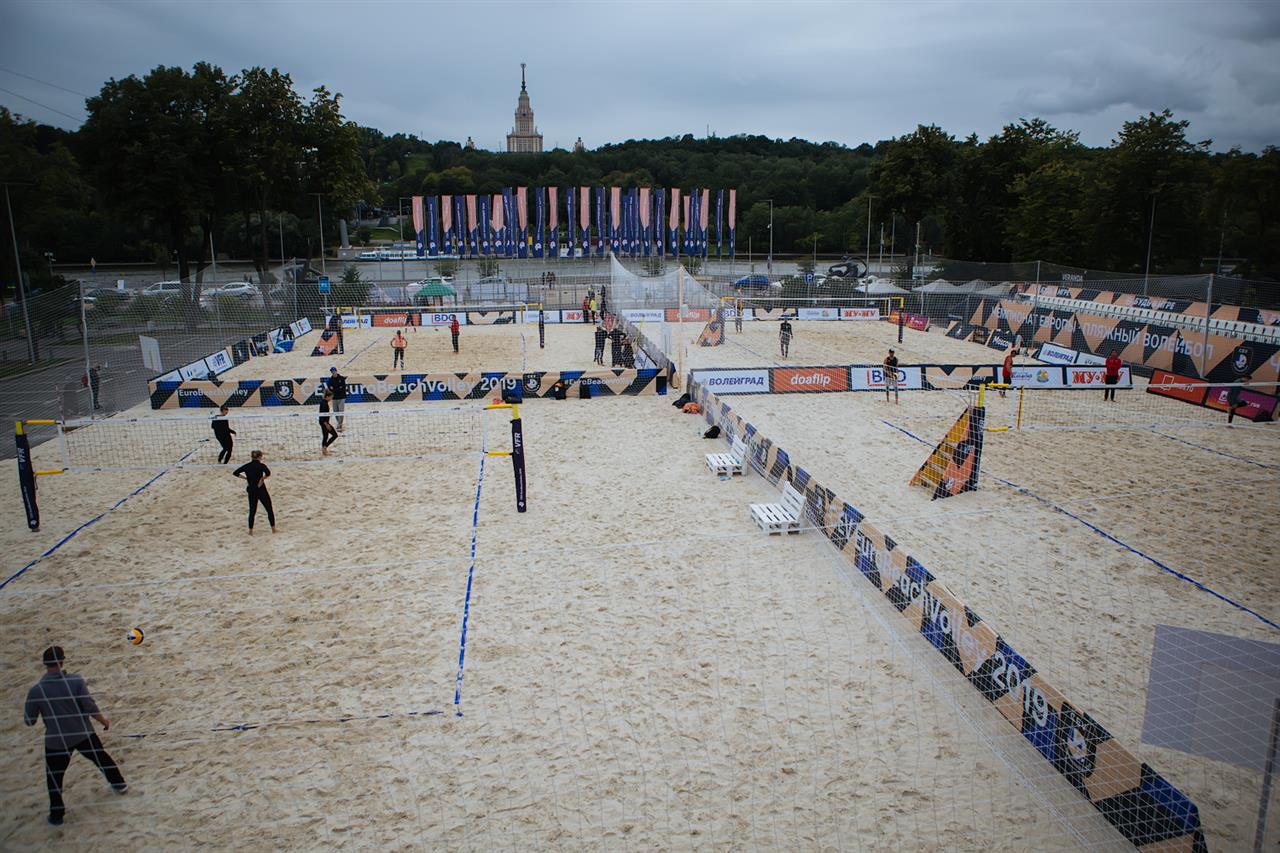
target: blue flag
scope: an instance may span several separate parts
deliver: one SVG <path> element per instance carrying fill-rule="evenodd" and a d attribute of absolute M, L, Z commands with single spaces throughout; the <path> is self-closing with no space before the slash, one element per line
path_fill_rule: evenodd
<path fill-rule="evenodd" d="M 546 229 L 546 208 L 545 187 L 535 187 L 535 234 L 533 246 L 533 258 L 544 258 L 544 249 L 547 240 Z"/>
<path fill-rule="evenodd" d="M 427 242 L 427 252 L 430 257 L 436 257 L 439 253 L 439 233 L 438 196 L 426 196 L 426 220 Z"/>
<path fill-rule="evenodd" d="M 480 249 L 480 254 L 487 256 L 491 251 L 491 232 L 490 225 L 491 221 L 490 198 L 489 194 L 483 194 L 478 197 L 478 226 Z"/>
<path fill-rule="evenodd" d="M 465 199 L 460 195 L 454 195 L 453 200 L 453 215 L 454 245 L 456 254 L 460 256 L 466 254 L 465 241 L 466 228 L 465 209 Z"/>
<path fill-rule="evenodd" d="M 653 191 L 654 201 L 654 208 L 653 231 L 656 256 L 665 257 L 666 211 L 665 198 L 666 192 L 665 188 L 655 187 Z"/>
<path fill-rule="evenodd" d="M 574 258 L 577 246 L 578 235 L 577 230 L 577 202 L 578 188 L 570 186 L 567 190 L 566 202 L 568 255 L 570 259 Z"/>
<path fill-rule="evenodd" d="M 515 254 L 515 204 L 513 188 L 505 187 L 502 191 L 502 197 L 504 217 L 503 252 L 504 256 L 512 258 Z"/>
<path fill-rule="evenodd" d="M 697 208 L 698 190 L 695 188 L 688 191 L 688 216 L 684 224 L 683 245 L 684 254 L 695 254 L 696 231 L 694 224 L 697 220 Z"/>

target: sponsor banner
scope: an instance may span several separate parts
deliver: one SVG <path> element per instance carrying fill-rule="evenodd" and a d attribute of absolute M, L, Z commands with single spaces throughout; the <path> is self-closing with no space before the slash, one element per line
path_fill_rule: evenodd
<path fill-rule="evenodd" d="M 1050 343 L 1043 343 L 1036 356 L 1038 360 L 1052 364 L 1065 365 L 1071 365 L 1076 364 L 1078 353 L 1074 350 L 1063 347 Z"/>
<path fill-rule="evenodd" d="M 1277 397 L 1261 393 L 1245 388 L 1240 388 L 1236 405 L 1236 417 L 1246 418 L 1253 421 L 1274 421 L 1276 416 Z M 1229 396 L 1233 386 L 1214 386 L 1209 388 L 1205 403 L 1207 407 L 1226 412 L 1229 408 Z"/>
<path fill-rule="evenodd" d="M 984 408 L 970 405 L 959 417 L 942 441 L 937 444 L 932 452 L 909 482 L 911 486 L 920 485 L 932 490 L 931 500 L 955 496 L 961 493 L 977 489 L 983 444 L 984 424 Z M 903 614 L 912 619 L 912 614 Z"/>
<path fill-rule="evenodd" d="M 181 367 L 178 371 L 181 379 L 185 381 L 195 379 L 205 379 L 209 373 L 209 369 L 204 358 Z"/>
<path fill-rule="evenodd" d="M 800 367 L 798 368 L 775 368 L 771 370 L 771 392 L 776 393 L 805 392 L 836 392 L 849 390 L 849 367 Z"/>
<path fill-rule="evenodd" d="M 887 384 L 887 373 L 883 365 L 859 365 L 849 367 L 849 390 L 858 391 L 882 391 Z M 899 366 L 897 370 L 898 388 L 902 390 L 919 390 L 923 388 L 922 368 L 918 366 Z"/>
<path fill-rule="evenodd" d="M 466 325 L 468 321 L 466 313 L 423 312 L 421 316 L 421 325 L 441 325 L 446 326 L 450 325 L 456 316 L 460 325 Z"/>
<path fill-rule="evenodd" d="M 1038 753 L 1132 843 L 1140 847 L 1164 844 L 1171 849 L 1204 850 L 1205 844 L 1196 805 L 1148 765 L 1144 764 L 1090 716 L 1049 683 L 996 630 L 890 536 L 866 521 L 855 507 L 814 480 L 781 449 L 706 388 L 696 374 L 688 390 L 702 408 L 707 423 L 718 425 L 725 437 L 741 437 L 749 443 L 751 465 L 776 487 L 785 481 L 804 494 L 804 521 L 820 526 L 840 556 L 891 603 L 905 621 L 966 679 L 978 695 L 993 705 L 1019 734 L 1036 746 Z M 950 448 L 938 447 L 942 473 L 933 489 L 937 497 L 953 495 L 975 485 L 984 423 L 982 410 L 969 409 L 948 433 Z M 1142 802 L 1142 821 L 1133 820 L 1133 802 Z"/>
<path fill-rule="evenodd" d="M 695 322 L 709 322 L 714 312 L 710 309 L 702 308 L 685 308 L 683 312 L 683 318 L 680 310 L 675 308 L 669 308 L 665 310 L 665 319 L 670 322 L 678 322 L 682 319 L 686 321 Z"/>
<path fill-rule="evenodd" d="M 525 313 L 525 324 L 538 324 L 540 317 L 544 323 L 561 323 L 561 311 L 557 310 L 550 310 L 528 309 Z"/>
<path fill-rule="evenodd" d="M 661 309 L 624 309 L 621 313 L 623 317 L 633 322 L 661 322 L 665 320 L 665 312 Z"/>
<path fill-rule="evenodd" d="M 1206 397 L 1207 387 L 1201 380 L 1181 376 L 1165 371 L 1158 369 L 1154 370 L 1147 388 L 1148 393 L 1152 393 L 1177 399 L 1197 405 L 1203 405 Z"/>
<path fill-rule="evenodd" d="M 698 382 L 716 393 L 770 393 L 770 368 L 744 370 L 701 370 L 694 373 Z"/>
<path fill-rule="evenodd" d="M 895 310 L 888 313 L 887 320 L 892 324 L 897 325 L 901 320 L 903 324 L 910 328 L 921 331 L 928 331 L 930 325 L 928 316 L 910 313 L 904 313 Z"/>
<path fill-rule="evenodd" d="M 1212 333 L 1206 337 L 1201 331 L 1187 331 L 1141 318 L 1103 316 L 1087 312 L 1033 307 L 1030 303 L 1003 299 L 999 300 L 981 300 L 970 319 L 974 325 L 984 325 L 991 329 L 993 338 L 998 335 L 1009 341 L 1019 338 L 1026 344 L 1052 342 L 1086 355 L 1104 356 L 1115 351 L 1123 361 L 1146 372 L 1157 369 L 1183 376 L 1202 378 L 1218 383 L 1233 382 L 1249 371 L 1258 381 L 1275 381 L 1280 373 L 1280 344 L 1254 341 Z"/>
<path fill-rule="evenodd" d="M 235 365 L 229 347 L 205 357 L 205 362 L 209 368 L 215 375 L 220 374 L 230 369 Z"/>
<path fill-rule="evenodd" d="M 796 319 L 795 309 L 791 308 L 763 308 L 757 307 L 751 309 L 753 318 L 757 320 L 780 320 L 785 318 Z"/>
<path fill-rule="evenodd" d="M 820 308 L 797 308 L 797 318 L 800 320 L 837 320 L 841 319 L 838 309 L 830 307 L 824 307 Z"/>
<path fill-rule="evenodd" d="M 879 320 L 881 316 L 878 306 L 869 308 L 841 308 L 839 314 L 840 320 Z"/>
<path fill-rule="evenodd" d="M 695 346 L 706 347 L 721 346 L 724 342 L 724 323 L 722 319 L 717 318 L 707 322 L 695 342 Z"/>
<path fill-rule="evenodd" d="M 553 397 L 557 386 L 590 385 L 589 397 L 664 395 L 668 392 L 665 371 L 650 368 L 528 373 L 486 372 L 436 374 L 401 374 L 348 377 L 348 403 L 419 402 L 425 400 L 481 400 L 506 392 L 532 397 Z M 238 407 L 291 407 L 318 406 L 327 382 L 326 378 L 303 379 L 219 381 L 178 379 L 154 380 L 150 383 L 152 409 Z"/>
<path fill-rule="evenodd" d="M 300 337 L 308 333 L 313 329 L 308 318 L 304 317 L 290 324 L 290 327 L 296 337 Z"/>
<path fill-rule="evenodd" d="M 337 332 L 326 330 L 322 334 L 312 351 L 311 356 L 316 357 L 323 357 L 331 355 L 337 351 L 339 343 Z"/>
<path fill-rule="evenodd" d="M 516 310 L 496 311 L 479 311 L 467 312 L 465 320 L 460 319 L 460 323 L 466 324 L 479 325 L 512 324 L 516 322 Z"/>
<path fill-rule="evenodd" d="M 1014 366 L 1012 373 L 1012 380 L 1010 384 L 1020 387 L 1037 388 L 1065 388 L 1064 368 L 1056 365 L 1035 365 L 1033 366 Z"/>
<path fill-rule="evenodd" d="M 1035 357 L 1040 360 L 1056 364 L 1069 365 L 1104 365 L 1107 360 L 1103 357 L 1081 352 L 1065 347 L 1050 343 L 1044 343 Z"/>
<path fill-rule="evenodd" d="M 1105 369 L 1100 366 L 1077 366 L 1064 368 L 1066 376 L 1066 385 L 1071 388 L 1092 387 L 1101 387 L 1105 385 Z M 1133 388 L 1130 367 L 1122 366 L 1120 372 L 1118 384 L 1113 387 L 1124 388 Z"/>
<path fill-rule="evenodd" d="M 372 327 L 379 328 L 404 328 L 408 323 L 408 313 L 380 313 L 372 316 Z"/>
<path fill-rule="evenodd" d="M 560 318 L 560 322 L 565 323 L 583 323 L 584 313 L 581 309 L 564 309 L 559 312 Z"/>

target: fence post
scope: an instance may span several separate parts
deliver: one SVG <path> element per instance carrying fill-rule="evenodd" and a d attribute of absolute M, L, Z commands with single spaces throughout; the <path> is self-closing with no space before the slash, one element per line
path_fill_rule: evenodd
<path fill-rule="evenodd" d="M 1209 332 L 1210 320 L 1213 312 L 1212 303 L 1212 298 L 1214 278 L 1214 274 L 1209 274 L 1208 279 L 1206 304 L 1205 325 L 1203 337 L 1203 347 L 1200 370 L 1201 378 L 1207 378 L 1206 373 L 1206 368 L 1209 345 Z"/>

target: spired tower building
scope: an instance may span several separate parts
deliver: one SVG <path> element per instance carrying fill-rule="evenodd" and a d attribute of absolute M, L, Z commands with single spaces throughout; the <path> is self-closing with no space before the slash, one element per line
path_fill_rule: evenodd
<path fill-rule="evenodd" d="M 514 116 L 515 124 L 513 129 L 507 136 L 507 153 L 541 153 L 543 149 L 543 137 L 536 127 L 525 80 L 525 63 L 521 63 L 521 87 Z"/>

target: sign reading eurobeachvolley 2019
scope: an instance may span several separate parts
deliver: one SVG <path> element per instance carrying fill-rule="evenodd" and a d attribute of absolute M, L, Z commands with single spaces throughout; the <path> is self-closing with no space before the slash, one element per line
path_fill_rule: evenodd
<path fill-rule="evenodd" d="M 557 255 L 563 239 L 569 258 L 603 256 L 607 250 L 629 258 L 684 254 L 733 258 L 736 254 L 736 189 L 625 188 L 615 187 L 507 187 L 491 195 L 413 196 L 410 203 L 418 256 L 433 257 L 445 255 L 533 258 Z M 710 239 L 712 206 L 714 210 L 715 240 Z"/>

